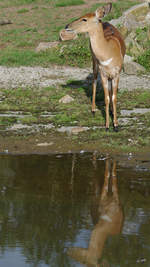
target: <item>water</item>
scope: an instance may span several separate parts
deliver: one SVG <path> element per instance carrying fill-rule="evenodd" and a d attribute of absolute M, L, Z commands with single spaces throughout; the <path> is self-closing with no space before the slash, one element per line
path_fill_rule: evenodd
<path fill-rule="evenodd" d="M 83 153 L 84 154 L 48 155 L 21 155 L 17 156 L 7 155 L 0 155 L 0 266 L 5 267 L 54 267 L 71 266 L 75 267 L 88 266 L 109 266 L 113 267 L 128 266 L 150 266 L 150 229 L 149 225 L 150 219 L 150 161 L 144 162 L 140 161 L 133 165 L 129 164 L 127 159 L 121 160 L 107 159 L 103 156 Z M 109 195 L 106 194 L 109 187 Z M 87 261 L 84 266 L 82 263 Z"/>

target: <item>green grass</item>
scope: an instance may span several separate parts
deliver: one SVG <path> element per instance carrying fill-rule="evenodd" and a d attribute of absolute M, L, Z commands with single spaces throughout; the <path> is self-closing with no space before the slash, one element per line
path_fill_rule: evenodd
<path fill-rule="evenodd" d="M 82 35 L 77 39 L 67 43 L 69 44 L 62 49 L 59 50 L 63 52 L 59 52 L 59 54 L 58 54 L 60 59 L 68 65 L 81 67 L 90 66 L 91 62 L 91 53 L 89 47 L 89 40 L 87 39 Z"/>
<path fill-rule="evenodd" d="M 150 92 L 148 90 L 143 92 L 140 92 L 142 91 L 137 89 L 133 91 L 132 92 L 132 93 L 127 92 L 129 91 L 123 91 L 118 93 L 118 102 L 119 102 L 118 106 L 122 109 L 131 109 L 139 107 L 140 108 L 150 108 Z"/>
<path fill-rule="evenodd" d="M 150 49 L 147 50 L 139 56 L 138 55 L 137 61 L 138 63 L 144 66 L 146 70 L 150 72 Z"/>
<path fill-rule="evenodd" d="M 62 64 L 65 62 L 61 58 L 57 56 L 57 50 L 53 49 L 50 51 L 49 51 L 38 53 L 32 50 L 18 49 L 7 49 L 4 51 L 0 51 L 0 59 L 1 65 L 10 66 L 35 66 L 40 65 L 46 67 L 50 65 L 52 63 L 58 64 Z M 27 43 L 21 43 L 21 42 L 17 45 L 22 46 L 28 46 L 31 44 Z"/>
<path fill-rule="evenodd" d="M 56 0 L 55 3 L 56 1 L 55 6 L 58 7 L 64 7 L 69 6 L 80 5 L 86 3 L 82 0 Z"/>
<path fill-rule="evenodd" d="M 112 3 L 112 8 L 111 13 L 107 15 L 104 19 L 104 21 L 108 21 L 112 19 L 116 19 L 120 17 L 121 15 L 122 17 L 123 12 L 129 8 L 137 4 L 139 4 L 139 2 L 137 1 L 125 1 L 119 0 L 116 2 Z M 94 4 L 90 10 L 86 10 L 86 12 L 90 12 L 89 11 L 93 12 L 100 6 L 102 6 L 106 4 L 106 3 L 104 0 L 103 3 L 98 3 Z"/>
<path fill-rule="evenodd" d="M 19 49 L 9 48 L 4 50 L 0 50 L 0 59 L 1 65 L 10 66 L 33 66 L 40 65 L 46 67 L 50 66 L 52 64 L 50 63 L 59 64 L 63 64 L 73 66 L 83 67 L 90 66 L 91 62 L 91 55 L 89 47 L 89 42 L 87 38 L 85 41 L 84 37 L 81 37 L 73 42 L 73 41 L 63 48 L 61 48 L 65 45 L 62 43 L 58 48 L 54 48 L 46 51 L 38 53 L 33 50 L 29 49 Z M 31 41 L 27 41 L 19 40 L 21 41 L 16 43 L 19 48 L 31 47 L 32 45 Z"/>
<path fill-rule="evenodd" d="M 99 144 L 106 149 L 117 149 L 126 152 L 133 151 L 137 151 L 142 148 L 144 149 L 150 146 L 150 112 L 142 115 L 136 115 L 137 120 L 132 121 L 131 125 L 120 125 L 119 132 L 117 133 L 113 132 L 112 123 L 110 119 L 110 131 L 106 133 L 105 128 L 105 120 L 103 94 L 97 95 L 97 111 L 94 117 L 91 113 L 91 87 L 88 93 L 89 86 L 85 86 L 82 82 L 76 81 L 69 81 L 65 86 L 57 88 L 52 87 L 42 88 L 44 89 L 30 88 L 24 89 L 18 88 L 11 90 L 1 89 L 1 96 L 0 113 L 5 113 L 6 116 L 11 111 L 21 111 L 24 116 L 23 118 L 17 117 L 17 113 L 15 117 L 2 117 L 0 114 L 0 126 L 4 129 L 16 123 L 28 124 L 28 125 L 52 123 L 55 127 L 68 126 L 87 126 L 91 128 L 89 131 L 79 134 L 78 137 L 70 136 L 72 142 L 80 144 L 92 144 L 96 143 Z M 146 91 L 137 90 L 128 92 L 126 91 L 118 93 L 118 107 L 117 111 L 119 119 L 120 109 L 139 107 L 149 107 L 150 92 Z M 68 94 L 74 98 L 74 101 L 68 104 L 59 103 L 60 98 L 67 94 Z M 93 128 L 93 126 L 101 127 L 99 128 Z M 45 117 L 41 115 L 46 115 L 50 114 Z"/>
<path fill-rule="evenodd" d="M 29 9 L 25 8 L 21 9 L 16 12 L 21 14 L 24 13 L 29 12 Z"/>
<path fill-rule="evenodd" d="M 91 57 L 89 47 L 89 41 L 83 35 L 76 40 L 62 43 L 57 49 L 53 49 L 45 52 L 37 54 L 35 51 L 36 46 L 41 42 L 50 42 L 58 40 L 59 36 L 59 31 L 68 23 L 73 19 L 77 17 L 73 8 L 70 8 L 68 14 L 68 9 L 64 7 L 76 4 L 81 5 L 81 8 L 78 8 L 78 13 L 83 14 L 93 11 L 99 6 L 105 3 L 98 3 L 87 9 L 82 5 L 85 1 L 81 0 L 11 0 L 7 0 L 3 1 L 0 1 L 0 16 L 9 18 L 13 23 L 4 27 L 0 27 L 0 44 L 1 48 L 0 53 L 0 59 L 1 65 L 14 66 L 33 66 L 40 65 L 45 67 L 51 64 L 64 64 L 73 66 L 86 67 L 91 65 Z M 121 15 L 121 13 L 132 5 L 136 4 L 136 1 L 124 1 L 120 0 L 113 4 L 113 8 L 112 11 L 107 19 L 115 18 Z M 64 6 L 63 13 L 61 6 Z M 13 13 L 11 7 L 13 7 Z M 143 62 L 140 58 L 139 60 Z"/>

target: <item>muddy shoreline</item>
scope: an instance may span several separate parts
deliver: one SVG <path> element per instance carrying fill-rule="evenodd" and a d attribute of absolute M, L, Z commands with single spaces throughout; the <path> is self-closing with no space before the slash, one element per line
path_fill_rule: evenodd
<path fill-rule="evenodd" d="M 36 136 L 20 137 L 15 136 L 7 137 L 0 137 L 0 155 L 4 156 L 15 156 L 22 155 L 26 156 L 31 155 L 55 155 L 60 156 L 64 154 L 78 154 L 87 155 L 91 154 L 91 159 L 94 155 L 99 160 L 105 160 L 106 158 L 115 159 L 118 163 L 118 168 L 129 168 L 133 169 L 137 171 L 150 171 L 150 149 L 142 150 L 135 152 L 125 152 L 114 149 L 106 149 L 102 146 L 101 148 L 100 142 L 91 143 L 84 145 L 73 144 L 70 139 L 70 143 L 65 137 L 63 138 L 59 136 L 52 136 L 48 135 L 46 136 L 34 135 Z M 55 138 L 55 143 L 53 142 Z"/>

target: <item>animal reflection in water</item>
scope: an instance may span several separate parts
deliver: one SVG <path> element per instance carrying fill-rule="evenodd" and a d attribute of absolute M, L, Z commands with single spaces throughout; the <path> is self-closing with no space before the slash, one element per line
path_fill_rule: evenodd
<path fill-rule="evenodd" d="M 122 228 L 123 222 L 123 214 L 119 199 L 118 192 L 117 184 L 116 167 L 116 163 L 114 160 L 111 167 L 111 160 L 107 159 L 105 163 L 105 171 L 104 182 L 100 196 L 96 197 L 97 203 L 97 209 L 93 208 L 91 213 L 93 221 L 97 221 L 92 231 L 90 239 L 88 248 L 78 248 L 80 247 L 69 248 L 67 252 L 69 256 L 70 256 L 77 261 L 88 266 L 93 266 L 97 267 L 104 266 L 108 266 L 108 264 L 104 262 L 100 264 L 103 249 L 105 242 L 109 235 L 115 235 L 120 233 Z M 97 191 L 97 184 L 96 186 L 95 185 Z M 95 215 L 95 210 L 97 211 Z"/>

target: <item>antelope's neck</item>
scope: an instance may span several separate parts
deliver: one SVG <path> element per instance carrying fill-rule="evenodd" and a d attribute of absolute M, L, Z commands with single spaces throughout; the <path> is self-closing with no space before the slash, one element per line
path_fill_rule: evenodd
<path fill-rule="evenodd" d="M 97 59 L 102 60 L 102 61 L 107 59 L 106 55 L 107 55 L 108 51 L 107 53 L 107 48 L 108 44 L 106 38 L 105 40 L 103 28 L 101 23 L 97 23 L 99 24 L 96 24 L 92 31 L 90 32 L 89 33 L 91 45 L 93 51 Z"/>

